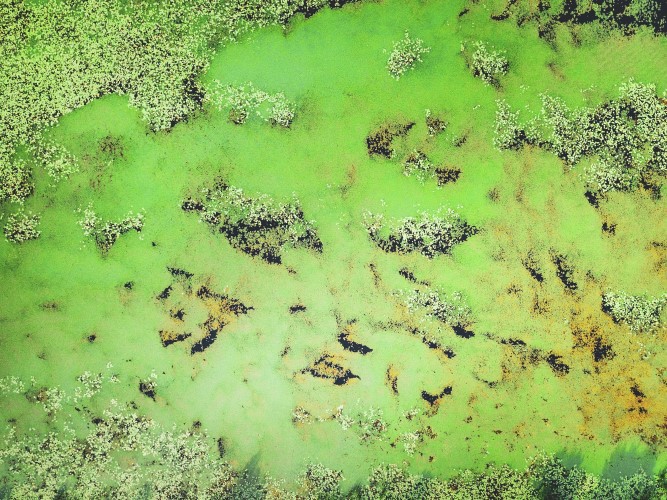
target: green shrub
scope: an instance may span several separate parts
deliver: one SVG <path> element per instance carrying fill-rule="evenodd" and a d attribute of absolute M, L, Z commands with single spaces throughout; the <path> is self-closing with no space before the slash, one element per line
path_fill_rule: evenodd
<path fill-rule="evenodd" d="M 505 102 L 499 100 L 496 118 L 494 144 L 501 149 L 519 149 L 524 144 L 534 144 L 553 152 L 570 168 L 587 158 L 594 159 L 582 174 L 589 191 L 603 196 L 610 191 L 634 191 L 641 187 L 655 191 L 667 173 L 667 108 L 657 95 L 655 86 L 630 81 L 619 88 L 619 97 L 591 108 L 570 109 L 561 99 L 543 94 L 541 113 L 523 125 L 519 125 L 518 112 L 513 112 Z"/>
<path fill-rule="evenodd" d="M 76 158 L 67 151 L 64 147 L 50 143 L 36 145 L 33 151 L 36 160 L 46 171 L 50 178 L 55 182 L 59 182 L 68 179 L 74 173 L 78 171 L 78 166 L 76 162 Z"/>
<path fill-rule="evenodd" d="M 436 167 L 423 152 L 417 150 L 413 150 L 406 159 L 403 165 L 404 166 L 403 173 L 407 176 L 413 176 L 422 182 L 423 182 L 435 176 L 436 172 Z"/>
<path fill-rule="evenodd" d="M 200 220 L 206 223 L 217 232 L 223 234 L 233 247 L 251 256 L 257 256 L 269 263 L 282 263 L 282 247 L 308 248 L 321 253 L 322 245 L 312 221 L 307 221 L 297 200 L 290 203 L 279 203 L 264 193 L 254 198 L 246 196 L 240 188 L 218 182 L 211 188 L 203 188 L 201 199 L 186 199 L 181 206 L 184 211 L 199 213 Z"/>
<path fill-rule="evenodd" d="M 275 125 L 289 128 L 294 118 L 296 107 L 285 98 L 283 93 L 272 94 L 256 89 L 251 82 L 240 86 L 224 85 L 216 80 L 213 87 L 209 93 L 209 100 L 220 110 L 227 109 L 231 121 L 236 124 L 245 123 L 252 113 Z"/>
<path fill-rule="evenodd" d="M 506 149 L 517 150 L 523 146 L 526 141 L 526 133 L 519 125 L 518 117 L 519 111 L 512 112 L 508 103 L 503 100 L 498 100 L 495 122 L 494 146 L 502 150 Z"/>
<path fill-rule="evenodd" d="M 389 56 L 387 63 L 387 69 L 392 77 L 399 79 L 409 70 L 414 69 L 417 63 L 422 62 L 422 56 L 430 51 L 430 48 L 425 46 L 424 41 L 418 38 L 411 38 L 406 30 L 403 39 L 393 43 L 393 48 Z"/>

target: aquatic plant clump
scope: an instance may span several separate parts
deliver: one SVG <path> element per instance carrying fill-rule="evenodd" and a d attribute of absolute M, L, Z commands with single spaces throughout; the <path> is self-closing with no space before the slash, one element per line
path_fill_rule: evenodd
<path fill-rule="evenodd" d="M 622 292 L 608 292 L 603 295 L 602 300 L 602 309 L 612 317 L 615 322 L 626 324 L 633 332 L 645 333 L 654 331 L 661 325 L 661 314 L 667 303 L 667 293 L 655 298 L 644 296 L 631 295 L 621 291 Z"/>
<path fill-rule="evenodd" d="M 407 157 L 403 165 L 404 167 L 403 173 L 407 176 L 413 176 L 422 182 L 423 182 L 435 176 L 436 170 L 435 166 L 423 152 L 415 150 Z"/>
<path fill-rule="evenodd" d="M 95 212 L 90 204 L 82 213 L 83 217 L 77 222 L 82 228 L 85 236 L 91 237 L 102 254 L 106 254 L 116 242 L 120 236 L 133 230 L 137 232 L 141 232 L 144 222 L 144 214 L 130 212 L 121 220 L 117 222 L 111 221 L 104 222 Z"/>
<path fill-rule="evenodd" d="M 6 240 L 13 243 L 20 243 L 39 238 L 41 232 L 37 228 L 40 222 L 40 216 L 31 212 L 25 212 L 22 210 L 9 215 L 3 229 Z"/>
<path fill-rule="evenodd" d="M 0 203 L 8 201 L 21 204 L 27 197 L 31 195 L 34 189 L 31 171 L 22 160 L 17 160 L 12 163 L 4 163 L 0 165 Z"/>
<path fill-rule="evenodd" d="M 38 163 L 43 167 L 54 182 L 59 182 L 65 180 L 78 171 L 78 166 L 76 162 L 76 158 L 63 147 L 52 143 L 37 144 L 33 149 L 33 153 Z"/>
<path fill-rule="evenodd" d="M 452 327 L 465 328 L 470 326 L 473 321 L 472 311 L 464 299 L 463 295 L 459 292 L 454 292 L 449 295 L 430 290 L 425 292 L 418 290 L 414 290 L 405 298 L 405 304 L 410 312 L 414 314 L 418 314 L 422 313 L 429 317 L 432 317 L 445 324 Z"/>
<path fill-rule="evenodd" d="M 331 500 L 345 498 L 340 489 L 340 483 L 345 479 L 340 471 L 330 469 L 319 463 L 317 464 L 309 464 L 297 481 L 300 490 L 297 498 L 305 500 L 316 500 L 325 498 Z"/>
<path fill-rule="evenodd" d="M 365 225 L 371 239 L 378 247 L 387 252 L 398 253 L 405 253 L 418 252 L 429 258 L 442 254 L 449 254 L 454 246 L 463 242 L 477 233 L 478 229 L 467 222 L 457 213 L 449 209 L 444 212 L 440 211 L 435 214 L 423 213 L 417 218 L 409 217 L 390 225 L 385 224 L 382 215 L 366 212 L 365 217 Z"/>
<path fill-rule="evenodd" d="M 255 88 L 251 82 L 240 86 L 224 85 L 216 80 L 208 98 L 219 110 L 228 109 L 230 121 L 236 124 L 244 124 L 253 113 L 274 125 L 290 128 L 295 115 L 295 105 L 288 101 L 283 93 L 271 94 Z"/>
<path fill-rule="evenodd" d="M 247 197 L 241 189 L 219 182 L 212 188 L 203 188 L 201 199 L 186 199 L 181 206 L 185 212 L 191 211 L 198 212 L 201 220 L 226 237 L 233 247 L 251 256 L 257 256 L 269 263 L 282 263 L 282 249 L 286 246 L 294 248 L 307 248 L 318 252 L 322 252 L 322 244 L 311 221 L 306 220 L 298 202 L 286 203 L 278 203 L 265 193 L 255 198 Z"/>
<path fill-rule="evenodd" d="M 489 85 L 498 86 L 500 76 L 505 75 L 509 69 L 509 62 L 505 56 L 500 52 L 489 49 L 483 42 L 479 41 L 474 44 L 475 49 L 470 57 L 469 65 L 474 76 L 479 78 Z"/>
<path fill-rule="evenodd" d="M 417 64 L 422 62 L 422 56 L 430 51 L 429 47 L 425 46 L 424 41 L 418 38 L 412 38 L 406 30 L 401 40 L 394 42 L 393 47 L 387 62 L 387 69 L 392 77 L 398 80 L 402 76 L 409 70 L 414 69 Z"/>
<path fill-rule="evenodd" d="M 584 171 L 583 176 L 588 190 L 602 196 L 612 191 L 633 191 L 641 187 L 658 194 L 660 184 L 667 173 L 667 107 L 657 94 L 655 86 L 630 81 L 619 88 L 619 98 L 601 104 L 593 108 L 570 109 L 560 98 L 542 95 L 542 109 L 540 114 L 521 127 L 518 122 L 518 114 L 502 101 L 498 103 L 494 143 L 501 149 L 519 149 L 524 144 L 535 144 L 554 153 L 570 168 L 587 158 L 595 160 Z"/>

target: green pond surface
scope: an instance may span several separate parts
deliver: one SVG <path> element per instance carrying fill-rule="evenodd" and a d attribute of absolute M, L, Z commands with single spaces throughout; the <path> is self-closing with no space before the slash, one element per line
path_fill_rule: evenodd
<path fill-rule="evenodd" d="M 281 92 L 298 106 L 292 128 L 274 127 L 257 117 L 235 126 L 224 112 L 208 106 L 168 132 L 152 133 L 124 96 L 106 95 L 63 117 L 45 136 L 67 147 L 78 159 L 81 171 L 54 187 L 43 171 L 35 170 L 36 189 L 25 208 L 42 213 L 41 238 L 21 245 L 0 241 L 1 310 L 0 376 L 13 375 L 70 391 L 83 371 L 104 372 L 109 362 L 122 383 L 103 389 L 108 398 L 135 402 L 140 411 L 166 426 L 189 427 L 197 420 L 210 436 L 225 438 L 226 458 L 241 468 L 251 463 L 275 477 L 293 479 L 308 461 L 342 470 L 350 485 L 363 480 L 374 464 L 397 463 L 414 471 L 447 478 L 463 467 L 481 470 L 489 461 L 523 467 L 527 458 L 542 450 L 559 454 L 568 462 L 612 477 L 642 468 L 657 471 L 667 465 L 664 424 L 667 417 L 665 332 L 640 337 L 600 312 L 600 295 L 608 289 L 657 295 L 667 288 L 664 258 L 652 243 L 666 241 L 665 202 L 641 194 L 614 193 L 598 211 L 585 200 L 581 164 L 568 171 L 553 154 L 534 148 L 500 152 L 493 145 L 496 99 L 503 98 L 527 116 L 539 110 L 541 92 L 559 96 L 572 106 L 594 105 L 617 96 L 620 85 L 632 78 L 667 90 L 667 40 L 645 33 L 574 47 L 564 41 L 558 53 L 539 40 L 536 30 L 488 21 L 488 10 L 480 6 L 459 20 L 464 1 L 385 1 L 325 10 L 308 19 L 296 18 L 287 29 L 265 28 L 219 50 L 201 80 L 204 85 L 251 83 L 268 92 Z M 281 265 L 270 264 L 234 249 L 223 236 L 181 209 L 181 202 L 218 177 L 254 196 L 265 193 L 281 203 L 297 198 L 322 241 L 323 252 L 285 248 Z M 366 210 L 393 220 L 439 209 L 452 207 L 481 232 L 442 256 L 385 253 L 371 242 L 363 222 Z M 420 287 L 398 273 L 403 268 L 443 292 L 460 291 L 473 311 L 475 337 L 463 338 L 446 329 L 443 344 L 456 354 L 450 358 L 429 348 L 405 326 L 411 324 L 401 294 Z M 191 356 L 190 348 L 207 313 L 173 278 L 166 267 L 188 270 L 195 281 L 254 308 L 225 326 L 209 349 Z M 145 212 L 144 230 L 123 235 L 104 256 L 76 223 L 89 202 L 104 219 L 119 220 L 129 212 Z M 505 52 L 512 65 L 499 90 L 472 76 L 461 53 L 461 43 L 480 39 Z M 417 67 L 396 81 L 386 71 L 388 50 L 407 30 L 431 48 Z M 439 165 L 459 167 L 460 179 L 443 186 L 404 175 L 400 159 L 415 148 L 423 151 Z M 396 159 L 368 156 L 365 137 L 386 123 L 416 122 L 407 135 L 395 141 Z M 381 441 L 362 442 L 358 431 L 330 418 L 340 406 L 352 419 L 372 409 L 381 410 L 388 429 Z M 566 375 L 556 373 L 547 362 L 524 363 L 502 339 L 519 339 L 540 352 L 557 354 L 571 368 Z M 358 377 L 341 386 L 303 371 L 326 352 Z M 173 327 L 170 308 L 182 308 L 192 339 L 163 348 L 158 331 Z M 2 407 L 2 419 L 16 418 L 18 429 L 45 428 L 47 422 L 26 403 Z M 590 345 L 577 344 L 575 332 L 596 328 L 617 356 L 595 363 Z M 570 257 L 579 289 L 575 295 L 565 292 L 549 256 L 552 250 Z M 337 338 L 343 327 L 372 351 L 364 355 L 343 349 Z M 426 108 L 449 122 L 446 132 L 431 138 L 424 121 Z M 530 249 L 542 264 L 544 282 L 534 281 L 521 263 Z M 401 435 L 431 427 L 413 455 L 406 453 Z M 139 392 L 137 385 L 154 371 L 158 376 L 155 402 Z M 422 398 L 422 390 L 435 395 L 450 385 L 452 391 L 433 407 Z M 628 410 L 638 405 L 629 388 L 640 385 L 647 414 Z M 114 156 L 100 149 L 101 140 L 110 136 L 121 146 Z M 312 422 L 294 424 L 295 407 L 309 411 Z M 155 297 L 169 284 L 174 284 L 168 303 Z M 613 237 L 600 230 L 605 220 L 617 224 Z M 403 415 L 413 408 L 420 412 L 411 420 Z M 306 307 L 301 313 L 289 312 L 296 303 Z M 535 301 L 543 303 L 545 312 L 535 313 Z"/>

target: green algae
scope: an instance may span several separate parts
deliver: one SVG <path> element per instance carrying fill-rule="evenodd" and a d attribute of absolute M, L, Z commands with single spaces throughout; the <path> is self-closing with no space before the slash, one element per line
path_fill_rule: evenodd
<path fill-rule="evenodd" d="M 502 96 L 516 109 L 538 109 L 542 91 L 557 95 L 572 106 L 595 105 L 615 97 L 619 85 L 632 77 L 667 90 L 667 72 L 656 60 L 667 51 L 666 39 L 642 33 L 630 38 L 611 33 L 606 40 L 573 48 L 562 32 L 557 53 L 540 40 L 534 30 L 490 21 L 484 5 L 459 18 L 464 2 L 385 2 L 322 11 L 309 19 L 295 18 L 286 30 L 274 26 L 246 35 L 237 44 L 218 49 L 201 79 L 202 87 L 249 82 L 270 93 L 282 92 L 297 108 L 289 130 L 256 120 L 235 126 L 224 113 L 209 105 L 169 131 L 152 134 L 125 97 L 109 94 L 67 115 L 43 135 L 77 157 L 80 170 L 52 188 L 47 172 L 35 168 L 35 194 L 24 202 L 27 209 L 41 214 L 41 239 L 18 246 L 0 242 L 0 273 L 3 285 L 1 375 L 35 376 L 41 384 L 69 388 L 84 370 L 99 371 L 111 361 L 123 382 L 112 389 L 116 399 L 135 402 L 141 412 L 163 424 L 188 427 L 196 420 L 213 436 L 225 436 L 226 458 L 239 468 L 253 462 L 270 475 L 291 480 L 311 461 L 342 470 L 349 487 L 367 478 L 371 464 L 401 463 L 412 472 L 448 477 L 461 468 L 483 469 L 488 462 L 507 463 L 518 468 L 540 450 L 572 454 L 587 471 L 615 473 L 619 452 L 648 458 L 641 464 L 656 471 L 665 466 L 665 373 L 664 329 L 650 336 L 633 335 L 601 312 L 601 294 L 608 289 L 658 296 L 665 290 L 665 202 L 627 193 L 613 193 L 598 212 L 587 203 L 578 169 L 567 171 L 553 155 L 531 148 L 517 152 L 499 151 L 492 146 L 496 99 Z M 244 254 L 181 210 L 181 201 L 216 176 L 246 191 L 288 201 L 296 194 L 306 219 L 315 221 L 323 253 L 285 247 L 279 267 Z M 155 297 L 172 279 L 166 267 L 182 268 L 207 281 L 213 290 L 226 291 L 255 309 L 224 328 L 210 349 L 192 357 L 186 345 L 162 346 L 159 333 L 170 317 Z M 450 206 L 481 231 L 443 256 L 386 254 L 372 243 L 363 222 L 366 210 L 399 220 Z M 413 317 L 395 293 L 419 288 L 398 273 L 407 266 L 416 278 L 449 293 L 463 292 L 475 318 L 475 337 L 465 338 L 444 327 L 424 324 Z M 91 202 L 105 220 L 121 220 L 129 211 L 145 213 L 142 231 L 121 236 L 104 256 L 82 235 L 77 212 Z M 462 41 L 482 40 L 505 52 L 511 66 L 498 91 L 473 77 L 460 51 Z M 418 66 L 395 81 L 387 72 L 385 51 L 407 30 L 431 48 Z M 437 164 L 460 168 L 458 181 L 441 186 L 402 175 L 401 162 L 417 147 Z M 346 430 L 332 416 L 341 405 L 353 420 L 373 408 L 382 410 L 388 429 L 376 440 L 361 439 L 356 427 Z M 415 127 L 393 142 L 393 158 L 369 157 L 364 138 L 380 126 L 414 121 Z M 358 377 L 342 385 L 304 373 L 304 369 L 327 353 Z M 337 340 L 342 324 L 355 321 L 355 341 L 374 349 L 366 355 L 346 351 Z M 558 278 L 552 254 L 567 256 L 578 289 L 570 294 Z M 561 377 L 546 362 L 531 360 L 531 348 L 562 357 L 571 372 Z M 431 333 L 457 355 L 444 358 L 410 330 L 440 328 Z M 408 454 L 399 438 L 427 425 L 435 431 Z M 156 402 L 141 395 L 136 385 L 153 371 L 159 373 Z M 424 110 L 444 116 L 450 126 L 438 136 L 429 135 Z M 597 337 L 614 346 L 615 359 L 596 362 L 591 352 Z M 17 405 L 2 415 L 36 427 L 31 410 Z M 531 251 L 544 278 L 538 283 L 522 264 Z M 453 389 L 435 407 L 422 399 L 422 391 L 437 395 L 448 385 Z M 294 408 L 302 407 L 314 417 L 311 424 L 293 425 Z M 601 232 L 603 220 L 617 224 L 613 237 Z M 385 382 L 390 366 L 396 380 L 396 393 Z M 402 416 L 415 407 L 421 414 L 415 422 Z M 302 314 L 289 314 L 294 303 L 307 306 Z M 641 387 L 642 401 L 630 391 L 634 383 Z M 501 343 L 501 339 L 525 342 L 526 347 Z"/>

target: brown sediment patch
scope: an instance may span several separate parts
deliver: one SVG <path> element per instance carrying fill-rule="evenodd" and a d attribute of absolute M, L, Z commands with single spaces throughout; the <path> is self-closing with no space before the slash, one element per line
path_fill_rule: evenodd
<path fill-rule="evenodd" d="M 667 242 L 663 242 L 653 241 L 648 246 L 648 252 L 652 261 L 652 269 L 655 273 L 660 274 L 664 274 L 667 270 Z"/>
<path fill-rule="evenodd" d="M 387 369 L 385 375 L 385 384 L 389 387 L 393 394 L 397 396 L 399 395 L 397 383 L 398 383 L 398 371 L 393 364 L 390 364 Z"/>
<path fill-rule="evenodd" d="M 345 198 L 348 194 L 350 190 L 356 184 L 357 180 L 357 169 L 356 165 L 352 164 L 347 168 L 346 173 L 346 179 L 344 183 L 340 187 L 341 197 Z"/>
<path fill-rule="evenodd" d="M 185 318 L 190 307 L 196 307 L 195 303 L 199 302 L 204 306 L 207 316 L 205 321 L 197 325 L 203 335 L 189 347 L 192 355 L 204 351 L 214 343 L 220 331 L 240 315 L 244 315 L 254 308 L 246 305 L 238 299 L 215 292 L 206 285 L 202 284 L 195 287 L 196 292 L 193 291 L 193 274 L 178 268 L 167 268 L 175 281 L 164 289 L 157 297 L 164 306 L 170 318 L 170 325 L 159 331 L 161 343 L 165 347 L 192 337 L 192 333 L 186 330 L 188 326 Z M 181 301 L 176 303 L 170 298 L 176 285 L 182 293 L 178 294 Z"/>
<path fill-rule="evenodd" d="M 349 369 L 345 368 L 340 364 L 342 361 L 339 357 L 326 353 L 325 353 L 310 365 L 302 370 L 301 373 L 308 373 L 315 377 L 327 379 L 333 381 L 334 385 L 345 385 L 352 379 L 361 379 L 358 375 L 353 374 Z"/>
<path fill-rule="evenodd" d="M 190 337 L 193 334 L 183 332 L 179 333 L 169 330 L 160 330 L 159 333 L 162 345 L 166 347 L 177 342 L 183 341 Z"/>

